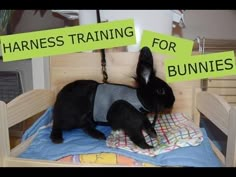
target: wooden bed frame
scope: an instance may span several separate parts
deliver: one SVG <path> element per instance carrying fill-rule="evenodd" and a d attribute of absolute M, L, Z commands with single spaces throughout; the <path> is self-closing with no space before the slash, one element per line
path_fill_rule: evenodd
<path fill-rule="evenodd" d="M 54 104 L 55 96 L 64 85 L 72 81 L 80 79 L 92 79 L 101 82 L 102 78 L 100 62 L 100 53 L 76 53 L 50 57 L 50 90 L 32 90 L 19 96 L 7 104 L 1 101 L 0 102 L 0 135 L 1 140 L 0 147 L 0 166 L 11 167 L 17 167 L 48 166 L 58 167 L 75 166 L 73 167 L 84 166 L 105 166 L 103 165 L 92 165 L 94 164 L 81 165 L 62 162 L 43 160 L 35 160 L 19 158 L 17 156 L 22 152 L 23 152 L 33 139 L 33 137 L 11 149 L 9 144 L 9 128 L 16 124 L 25 120 L 45 110 Z M 236 166 L 236 131 L 236 107 L 231 107 L 222 99 L 216 95 L 205 92 L 201 92 L 200 87 L 200 80 L 195 81 L 181 82 L 170 84 L 174 91 L 176 98 L 173 112 L 183 112 L 189 115 L 196 124 L 199 124 L 200 111 L 228 135 L 227 151 L 226 158 L 213 146 L 216 153 L 225 164 L 227 166 Z M 134 81 L 131 76 L 135 76 L 135 71 L 139 53 L 133 52 L 109 52 L 106 54 L 107 58 L 107 63 L 108 81 L 112 83 L 119 83 L 134 86 Z M 154 62 L 157 74 L 160 78 L 164 79 L 164 72 L 163 61 L 166 57 L 155 53 L 154 56 Z"/>

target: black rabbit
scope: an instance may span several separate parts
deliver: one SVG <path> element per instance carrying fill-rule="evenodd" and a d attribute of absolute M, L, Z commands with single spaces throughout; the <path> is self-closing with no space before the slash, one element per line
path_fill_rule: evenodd
<path fill-rule="evenodd" d="M 58 93 L 53 110 L 53 125 L 51 134 L 51 138 L 54 143 L 62 143 L 63 141 L 62 130 L 69 130 L 75 128 L 81 128 L 92 137 L 100 139 L 105 139 L 104 134 L 96 129 L 97 122 L 108 122 L 113 129 L 123 129 L 135 144 L 142 148 L 151 148 L 152 146 L 148 145 L 140 132 L 143 128 L 152 137 L 156 137 L 156 132 L 146 116 L 147 113 L 154 112 L 157 114 L 167 108 L 171 108 L 173 106 L 175 99 L 172 89 L 161 79 L 155 76 L 155 72 L 153 68 L 153 59 L 151 51 L 146 47 L 141 49 L 136 71 L 138 87 L 134 88 L 128 86 L 116 84 L 106 84 L 108 83 L 101 84 L 92 80 L 78 80 L 68 84 Z"/>

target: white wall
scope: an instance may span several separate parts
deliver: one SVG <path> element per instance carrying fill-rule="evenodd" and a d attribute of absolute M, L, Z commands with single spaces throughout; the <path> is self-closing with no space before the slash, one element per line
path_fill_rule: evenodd
<path fill-rule="evenodd" d="M 101 16 L 101 21 L 105 21 L 107 20 L 109 21 L 116 20 L 133 19 L 135 24 L 136 38 L 136 43 L 137 44 L 128 46 L 128 51 L 139 51 L 140 47 L 141 38 L 143 30 L 148 30 L 165 34 L 171 35 L 172 27 L 173 15 L 174 13 L 170 10 L 101 10 L 100 14 Z"/>
<path fill-rule="evenodd" d="M 187 28 L 182 29 L 182 37 L 185 38 L 190 39 L 194 39 L 198 36 L 202 37 L 220 39 L 236 39 L 236 10 L 187 10 L 184 12 L 184 16 L 186 27 Z"/>
<path fill-rule="evenodd" d="M 134 20 L 134 24 L 136 35 L 136 43 L 135 45 L 131 45 L 127 47 L 128 51 L 132 52 L 139 51 L 140 47 L 141 38 L 143 30 L 148 30 L 165 34 L 169 34 L 170 35 L 172 31 L 172 24 L 174 12 L 171 10 L 100 10 L 100 12 L 101 22 L 106 21 L 121 20 L 132 19 Z M 79 13 L 79 19 L 80 25 L 97 23 L 96 10 L 80 10 Z"/>

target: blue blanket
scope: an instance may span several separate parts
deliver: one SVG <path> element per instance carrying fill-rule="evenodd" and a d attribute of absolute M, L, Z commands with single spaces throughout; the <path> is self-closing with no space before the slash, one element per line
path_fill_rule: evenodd
<path fill-rule="evenodd" d="M 36 133 L 38 133 L 31 144 L 19 157 L 33 159 L 56 160 L 69 155 L 108 152 L 116 153 L 130 157 L 136 160 L 161 166 L 181 166 L 204 167 L 219 167 L 223 165 L 221 163 L 215 155 L 212 149 L 206 133 L 204 129 L 201 129 L 203 133 L 204 139 L 202 143 L 198 146 L 194 147 L 189 147 L 179 148 L 170 152 L 164 153 L 154 157 L 139 154 L 125 150 L 107 147 L 105 140 L 99 140 L 92 138 L 88 135 L 84 133 L 81 129 L 76 129 L 69 131 L 64 131 L 63 136 L 65 141 L 61 144 L 53 144 L 49 138 L 51 130 L 52 114 L 52 108 L 49 108 L 23 135 L 22 141 L 24 141 L 31 136 Z M 107 136 L 111 133 L 111 128 L 107 126 L 97 126 L 97 129 L 103 132 Z"/>

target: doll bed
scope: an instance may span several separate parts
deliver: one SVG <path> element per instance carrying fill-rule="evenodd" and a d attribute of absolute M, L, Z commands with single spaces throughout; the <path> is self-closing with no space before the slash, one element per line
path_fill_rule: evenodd
<path fill-rule="evenodd" d="M 66 166 L 122 166 L 126 165 L 131 166 L 139 166 L 132 159 L 128 159 L 129 164 L 121 164 L 117 163 L 113 164 L 109 164 L 89 163 L 89 160 L 79 164 L 68 162 L 68 159 L 78 158 L 78 155 L 73 157 L 67 157 L 58 161 L 31 159 L 19 158 L 18 155 L 22 153 L 29 146 L 32 141 L 32 137 L 28 139 L 14 148 L 10 150 L 9 141 L 9 132 L 8 128 L 36 114 L 46 110 L 53 105 L 57 93 L 62 87 L 62 86 L 76 79 L 93 79 L 101 82 L 102 78 L 100 71 L 100 53 L 76 53 L 74 54 L 63 55 L 50 57 L 50 76 L 51 90 L 33 90 L 25 93 L 19 96 L 7 104 L 0 101 L 0 131 L 1 135 L 0 162 L 0 166 L 55 166 L 59 167 Z M 219 128 L 224 130 L 228 134 L 227 153 L 225 158 L 220 155 L 214 145 L 213 148 L 222 161 L 227 166 L 236 166 L 235 157 L 235 140 L 236 135 L 234 131 L 236 123 L 235 119 L 236 115 L 236 109 L 230 106 L 221 99 L 214 95 L 206 92 L 200 92 L 199 85 L 200 85 L 199 81 L 190 81 L 171 84 L 171 86 L 175 92 L 176 100 L 173 112 L 182 112 L 188 114 L 197 125 L 199 122 L 199 113 L 197 109 L 205 115 L 211 117 L 211 119 Z M 107 53 L 107 69 L 109 78 L 109 82 L 133 85 L 135 81 L 132 79 L 137 63 L 138 53 L 120 52 L 116 53 Z M 158 77 L 164 78 L 163 65 L 164 56 L 157 54 L 154 55 L 154 62 Z M 127 158 L 122 156 L 106 153 L 104 154 L 95 154 L 96 157 L 107 156 L 108 158 L 112 156 L 118 159 Z M 142 166 L 150 165 L 143 162 Z M 207 139 L 206 135 L 204 134 L 205 139 Z M 205 153 L 201 155 L 205 157 Z M 83 159 L 87 157 L 79 157 Z"/>

